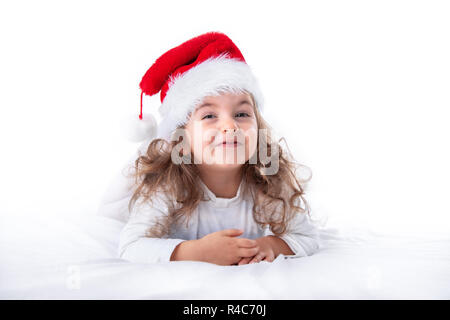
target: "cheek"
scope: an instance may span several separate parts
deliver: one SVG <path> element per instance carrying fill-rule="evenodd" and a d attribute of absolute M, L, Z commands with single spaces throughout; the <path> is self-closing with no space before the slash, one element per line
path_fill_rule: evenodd
<path fill-rule="evenodd" d="M 258 129 L 256 121 L 251 123 L 250 123 L 243 127 L 244 133 L 245 131 L 246 145 L 248 145 L 251 151 L 252 150 L 255 148 L 256 148 L 258 135 Z"/>
<path fill-rule="evenodd" d="M 246 147 L 249 153 L 252 154 L 256 150 L 257 146 L 257 142 L 258 138 L 257 131 L 253 130 L 246 132 Z"/>
<path fill-rule="evenodd" d="M 252 119 L 252 121 L 246 121 L 246 122 L 242 124 L 242 128 L 246 131 L 251 130 L 257 131 L 258 127 L 256 120 L 257 119 Z"/>
<path fill-rule="evenodd" d="M 207 125 L 203 125 L 198 127 L 199 131 L 192 130 L 190 133 L 191 141 L 190 145 L 192 153 L 197 157 L 201 157 L 204 152 L 210 148 L 212 148 L 214 139 L 213 131 L 207 131 L 211 129 Z"/>

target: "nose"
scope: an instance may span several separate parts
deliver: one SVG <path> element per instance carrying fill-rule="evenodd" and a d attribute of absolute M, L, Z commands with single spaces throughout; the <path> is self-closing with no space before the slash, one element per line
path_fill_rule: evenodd
<path fill-rule="evenodd" d="M 221 125 L 221 131 L 224 133 L 232 132 L 230 133 L 232 133 L 239 129 L 235 121 L 235 120 L 230 117 L 226 117 L 228 118 L 224 119 Z"/>

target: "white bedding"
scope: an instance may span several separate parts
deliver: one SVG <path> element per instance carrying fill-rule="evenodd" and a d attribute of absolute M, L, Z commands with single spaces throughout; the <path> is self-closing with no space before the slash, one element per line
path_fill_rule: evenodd
<path fill-rule="evenodd" d="M 203 262 L 183 261 L 151 265 L 135 264 L 116 258 L 119 233 L 124 223 L 107 217 L 93 215 L 88 217 L 61 217 L 57 219 L 41 218 L 2 218 L 0 238 L 0 298 L 5 299 L 450 299 L 450 237 L 446 235 L 400 236 L 372 233 L 362 229 L 348 229 L 325 227 L 321 229 L 322 245 L 321 251 L 310 257 L 294 259 L 284 259 L 280 255 L 273 263 L 263 262 L 258 264 L 239 266 L 219 266 Z"/>

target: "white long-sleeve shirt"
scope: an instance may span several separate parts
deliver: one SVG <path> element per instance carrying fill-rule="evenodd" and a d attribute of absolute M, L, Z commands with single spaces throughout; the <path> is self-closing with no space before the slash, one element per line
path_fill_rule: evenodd
<path fill-rule="evenodd" d="M 193 213 L 186 228 L 186 219 L 171 226 L 170 234 L 162 238 L 156 238 L 146 237 L 146 231 L 157 219 L 168 214 L 167 198 L 161 193 L 154 197 L 151 205 L 145 203 L 138 200 L 129 217 L 120 235 L 118 254 L 120 258 L 133 262 L 149 263 L 168 262 L 173 251 L 178 244 L 186 240 L 198 239 L 208 234 L 225 229 L 241 229 L 245 232 L 237 238 L 245 238 L 254 239 L 269 235 L 273 235 L 268 226 L 263 229 L 254 221 L 252 214 L 253 201 L 251 197 L 245 196 L 242 191 L 242 181 L 234 198 L 224 198 L 216 197 L 212 191 L 199 179 L 200 183 L 209 200 L 201 202 Z M 294 255 L 285 255 L 285 258 L 295 258 L 311 255 L 319 249 L 319 241 L 317 229 L 306 214 L 300 213 L 288 224 L 288 233 L 279 237 L 284 240 L 294 253 Z"/>
<path fill-rule="evenodd" d="M 200 179 L 200 185 L 210 200 L 201 202 L 192 214 L 187 229 L 183 223 L 173 226 L 170 235 L 163 238 L 152 238 L 146 237 L 146 232 L 156 219 L 168 213 L 167 203 L 168 199 L 162 194 L 155 196 L 152 205 L 143 203 L 138 200 L 132 212 L 128 213 L 128 205 L 134 190 L 134 181 L 126 176 L 133 166 L 137 156 L 144 154 L 151 140 L 143 142 L 136 152 L 109 185 L 99 206 L 97 214 L 122 221 L 125 225 L 120 234 L 118 257 L 134 262 L 151 263 L 169 261 L 172 253 L 176 246 L 183 241 L 188 240 L 198 239 L 210 233 L 226 229 L 243 229 L 244 233 L 238 237 L 254 239 L 264 236 L 274 235 L 267 226 L 264 230 L 254 221 L 252 215 L 253 201 L 251 197 L 245 196 L 241 192 L 242 183 L 237 192 L 236 196 L 231 199 L 216 197 Z M 288 227 L 289 232 L 281 237 L 288 245 L 295 255 L 285 255 L 285 258 L 295 258 L 311 255 L 319 249 L 319 238 L 317 229 L 306 214 L 297 214 Z"/>

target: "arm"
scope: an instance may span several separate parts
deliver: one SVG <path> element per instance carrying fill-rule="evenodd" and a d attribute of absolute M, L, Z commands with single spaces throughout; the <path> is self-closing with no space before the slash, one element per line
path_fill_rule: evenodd
<path fill-rule="evenodd" d="M 286 242 L 280 238 L 276 236 L 269 235 L 267 237 L 271 244 L 272 249 L 274 253 L 275 258 L 276 257 L 280 254 L 287 255 L 292 255 L 296 254 L 294 253 Z"/>
<path fill-rule="evenodd" d="M 272 242 L 274 246 L 274 251 L 280 253 L 286 256 L 286 258 L 294 258 L 308 256 L 313 254 L 319 250 L 320 244 L 319 234 L 317 228 L 311 221 L 309 217 L 306 213 L 297 213 L 295 217 L 291 221 L 287 233 L 279 237 L 277 237 L 271 232 L 269 228 L 265 228 L 264 236 L 271 236 L 279 239 Z M 288 251 L 281 241 L 282 241 L 291 249 L 292 253 Z"/>
<path fill-rule="evenodd" d="M 195 261 L 200 261 L 201 259 L 198 254 L 197 246 L 198 240 L 187 240 L 178 244 L 173 251 L 170 257 L 170 261 L 180 261 L 184 260 Z"/>
<path fill-rule="evenodd" d="M 105 191 L 101 200 L 97 211 L 97 215 L 105 216 L 122 221 L 125 225 L 120 234 L 118 253 L 118 257 L 133 262 L 150 263 L 170 261 L 170 257 L 174 247 L 185 240 L 181 239 L 169 239 L 149 238 L 145 236 L 145 232 L 151 225 L 156 217 L 163 216 L 167 212 L 162 202 L 158 203 L 157 207 L 143 206 L 140 208 L 135 207 L 131 213 L 128 210 L 128 205 L 134 190 L 134 179 L 130 178 L 130 174 L 135 172 L 134 163 L 139 156 L 144 154 L 151 140 L 145 140 L 138 148 L 122 168 L 111 181 Z"/>
<path fill-rule="evenodd" d="M 160 238 L 155 238 L 147 237 L 145 233 L 149 227 L 151 227 L 156 219 L 167 214 L 167 208 L 159 197 L 155 197 L 152 205 L 142 203 L 140 199 L 136 202 L 135 206 L 130 214 L 130 218 L 121 231 L 120 236 L 118 252 L 118 256 L 123 259 L 133 262 L 142 263 L 149 263 L 166 262 L 171 261 L 171 256 L 174 250 L 178 245 L 186 240 L 182 239 Z"/>
<path fill-rule="evenodd" d="M 268 235 L 255 239 L 258 244 L 258 250 L 257 254 L 251 257 L 244 257 L 239 260 L 238 265 L 241 265 L 251 263 L 255 263 L 264 260 L 268 262 L 273 262 L 279 254 L 288 255 L 294 255 L 294 253 L 289 246 L 284 240 L 279 237 L 272 235 Z"/>
<path fill-rule="evenodd" d="M 258 254 L 251 258 L 243 258 L 239 261 L 239 265 L 244 264 L 258 262 L 262 259 L 271 262 L 281 254 L 283 254 L 285 258 L 295 258 L 308 256 L 313 254 L 319 250 L 320 246 L 320 240 L 318 231 L 316 227 L 311 221 L 309 217 L 306 213 L 297 213 L 288 224 L 286 233 L 280 236 L 276 236 L 267 225 L 263 231 L 263 236 L 257 239 L 256 239 L 261 249 Z"/>

